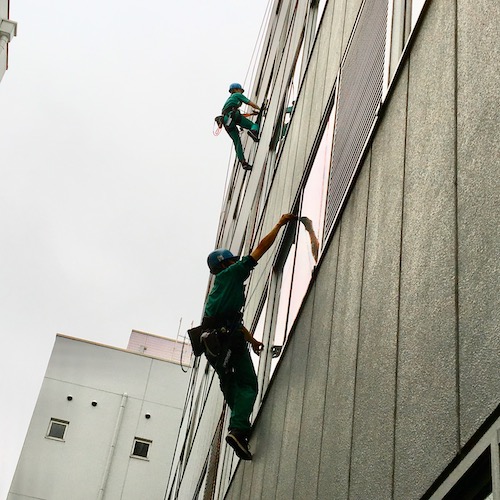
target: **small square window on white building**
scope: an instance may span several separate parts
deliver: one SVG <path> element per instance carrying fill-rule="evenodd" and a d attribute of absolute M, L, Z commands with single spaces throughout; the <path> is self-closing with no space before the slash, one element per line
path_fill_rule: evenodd
<path fill-rule="evenodd" d="M 132 452 L 131 457 L 144 459 L 148 459 L 149 452 L 152 441 L 135 437 L 134 440 Z"/>
<path fill-rule="evenodd" d="M 52 439 L 64 441 L 64 437 L 69 423 L 70 422 L 53 418 L 52 418 L 49 425 L 46 437 Z"/>

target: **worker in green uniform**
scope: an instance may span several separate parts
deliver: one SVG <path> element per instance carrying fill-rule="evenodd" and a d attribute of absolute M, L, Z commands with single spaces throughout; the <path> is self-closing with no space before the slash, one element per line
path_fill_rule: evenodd
<path fill-rule="evenodd" d="M 234 143 L 236 155 L 245 170 L 251 170 L 252 166 L 245 160 L 243 149 L 240 138 L 240 134 L 237 126 L 247 129 L 250 137 L 256 142 L 258 142 L 258 135 L 259 125 L 241 115 L 239 109 L 242 104 L 246 104 L 258 111 L 261 110 L 259 106 L 243 95 L 244 90 L 239 83 L 232 83 L 229 88 L 230 96 L 225 103 L 222 110 L 222 115 L 216 118 L 217 122 L 222 124 Z"/>
<path fill-rule="evenodd" d="M 251 460 L 252 456 L 248 446 L 249 435 L 251 427 L 249 419 L 258 393 L 258 382 L 250 356 L 247 343 L 251 345 L 254 352 L 258 355 L 264 346 L 242 325 L 242 309 L 245 303 L 244 283 L 249 277 L 257 262 L 273 244 L 281 228 L 297 217 L 292 214 L 284 214 L 273 229 L 267 234 L 250 254 L 240 259 L 225 249 L 218 249 L 210 253 L 207 260 L 210 272 L 215 275 L 214 283 L 206 301 L 202 326 L 211 332 L 205 338 L 205 355 L 217 373 L 225 400 L 231 410 L 229 429 L 226 441 L 234 450 L 238 457 L 244 460 Z"/>

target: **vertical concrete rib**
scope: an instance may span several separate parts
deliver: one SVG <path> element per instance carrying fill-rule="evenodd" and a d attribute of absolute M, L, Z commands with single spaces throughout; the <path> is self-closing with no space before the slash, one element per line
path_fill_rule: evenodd
<path fill-rule="evenodd" d="M 340 236 L 339 259 L 335 297 L 333 323 L 329 365 L 329 381 L 325 405 L 325 420 L 322 444 L 320 479 L 318 489 L 318 498 L 347 498 L 349 469 L 351 446 L 353 397 L 360 303 L 362 262 L 364 243 L 364 227 L 366 216 L 367 178 L 367 169 L 361 171 L 343 214 L 340 226 L 341 231 Z"/>
<path fill-rule="evenodd" d="M 371 148 L 370 182 L 367 215 L 365 253 L 359 333 L 359 341 L 351 465 L 350 498 L 389 498 L 392 489 L 394 461 L 394 422 L 397 355 L 397 345 L 401 243 L 401 218 L 402 210 L 407 88 L 407 67 L 401 73 Z"/>
<path fill-rule="evenodd" d="M 419 497 L 429 487 L 438 471 L 442 470 L 456 453 L 456 371 L 455 256 L 454 159 L 455 123 L 454 94 L 454 21 L 448 1 L 434 0 L 429 6 L 412 49 L 408 93 L 408 122 L 406 155 L 401 278 L 400 327 L 398 371 L 398 400 L 396 436 L 395 498 L 408 499 Z"/>
<path fill-rule="evenodd" d="M 459 270 L 458 249 L 459 245 L 458 236 L 458 173 L 457 169 L 458 159 L 458 18 L 457 1 L 455 0 L 454 23 L 454 110 L 455 119 L 454 152 L 455 165 L 454 172 L 454 189 L 455 235 L 455 246 L 454 250 L 455 262 L 455 338 L 456 386 L 456 403 L 457 425 L 456 434 L 457 432 L 457 448 L 459 448 L 461 440 L 460 432 L 461 428 L 460 417 L 460 334 L 459 311 Z"/>
<path fill-rule="evenodd" d="M 361 168 L 366 171 L 367 181 L 367 193 L 365 207 L 364 233 L 362 255 L 360 282 L 359 306 L 357 322 L 357 332 L 356 349 L 354 373 L 353 401 L 352 410 L 351 437 L 351 447 L 349 461 L 348 490 L 348 498 L 351 498 L 351 483 L 353 464 L 354 430 L 356 407 L 356 401 L 358 385 L 358 363 L 359 363 L 361 323 L 363 295 L 364 276 L 365 272 L 366 252 L 367 229 L 368 219 L 368 211 L 370 187 L 371 160 L 372 156 L 370 150 Z M 356 499 L 356 494 L 352 498 Z"/>
<path fill-rule="evenodd" d="M 405 191 L 406 179 L 405 181 L 406 165 L 407 137 L 408 123 L 408 95 L 410 67 L 410 59 L 406 64 L 406 78 L 401 77 L 402 85 L 404 85 L 406 94 L 405 101 L 404 140 L 403 162 L 402 169 L 402 186 L 400 216 L 401 220 L 400 229 L 399 259 L 398 276 L 398 289 L 396 339 L 395 352 L 395 373 L 394 404 L 393 427 L 393 437 L 392 442 L 393 452 L 392 471 L 391 498 L 395 498 L 395 481 L 396 459 L 396 436 L 398 408 L 398 383 L 399 361 L 399 344 L 401 317 L 401 276 L 402 262 L 403 240 Z"/>
<path fill-rule="evenodd" d="M 276 498 L 293 498 L 294 481 L 295 475 L 301 472 L 297 470 L 297 459 L 300 423 L 303 409 L 305 379 L 307 363 L 312 315 L 312 303 L 311 296 L 308 296 L 295 326 L 295 330 L 288 341 L 289 347 L 285 352 L 286 356 L 291 356 L 291 369 L 289 377 L 289 386 L 284 425 L 283 427 L 281 453 L 278 474 L 278 482 L 276 492 Z"/>
<path fill-rule="evenodd" d="M 458 271 L 459 317 L 461 445 L 465 444 L 482 422 L 498 405 L 498 389 L 500 385 L 500 372 L 498 364 L 498 354 L 500 350 L 500 291 L 500 263 L 498 245 L 500 234 L 500 145 L 498 130 L 500 119 L 499 79 L 500 69 L 500 3 L 487 0 L 477 0 L 472 3 L 465 0 L 457 0 L 457 80 L 457 134 Z"/>

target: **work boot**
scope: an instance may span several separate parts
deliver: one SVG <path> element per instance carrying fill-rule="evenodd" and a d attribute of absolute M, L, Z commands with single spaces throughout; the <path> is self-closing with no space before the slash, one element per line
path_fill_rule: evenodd
<path fill-rule="evenodd" d="M 252 460 L 252 455 L 248 447 L 248 438 L 244 432 L 237 430 L 230 430 L 228 434 L 225 439 L 228 444 L 232 447 L 236 454 L 240 459 L 249 461 Z"/>
<path fill-rule="evenodd" d="M 242 163 L 242 168 L 247 171 L 251 171 L 252 169 L 252 165 L 245 161 L 243 162 Z"/>
<path fill-rule="evenodd" d="M 248 133 L 248 134 L 255 142 L 259 142 L 258 132 L 253 130 L 249 130 Z"/>

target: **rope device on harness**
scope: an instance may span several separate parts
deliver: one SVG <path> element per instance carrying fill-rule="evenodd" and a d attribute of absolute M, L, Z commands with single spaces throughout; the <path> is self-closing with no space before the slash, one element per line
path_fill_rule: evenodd
<path fill-rule="evenodd" d="M 218 136 L 220 133 L 222 129 L 222 123 L 217 120 L 220 117 L 216 117 L 215 121 L 215 125 L 213 129 L 213 134 L 214 136 Z"/>

